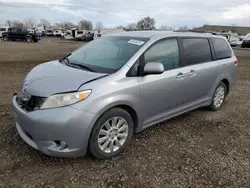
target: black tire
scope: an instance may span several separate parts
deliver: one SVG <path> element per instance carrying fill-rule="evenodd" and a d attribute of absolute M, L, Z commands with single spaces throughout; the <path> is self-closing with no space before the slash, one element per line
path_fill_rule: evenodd
<path fill-rule="evenodd" d="M 228 89 L 224 83 L 222 82 L 220 82 L 216 88 L 213 95 L 211 104 L 209 105 L 209 109 L 213 111 L 216 111 L 220 109 L 223 105 L 228 91 Z M 222 103 L 218 106 L 215 105 L 215 101 L 214 100 L 216 93 L 217 89 L 222 86 L 224 89 L 224 97 Z"/>
<path fill-rule="evenodd" d="M 8 41 L 8 36 L 3 36 L 3 40 L 6 41 Z"/>
<path fill-rule="evenodd" d="M 126 111 L 120 108 L 112 108 L 104 113 L 97 121 L 93 128 L 90 136 L 88 149 L 93 156 L 99 159 L 108 159 L 116 156 L 120 154 L 126 147 L 130 142 L 132 138 L 134 130 L 134 125 L 133 120 L 129 113 Z M 128 135 L 124 143 L 118 150 L 111 153 L 106 153 L 99 148 L 98 143 L 98 135 L 100 130 L 105 122 L 114 117 L 119 117 L 123 118 L 127 121 L 128 125 Z"/>
<path fill-rule="evenodd" d="M 30 37 L 26 37 L 26 41 L 29 43 L 33 42 L 33 39 Z"/>

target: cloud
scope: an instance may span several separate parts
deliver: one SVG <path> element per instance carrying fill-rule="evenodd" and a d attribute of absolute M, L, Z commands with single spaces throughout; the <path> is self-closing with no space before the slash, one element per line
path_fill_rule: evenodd
<path fill-rule="evenodd" d="M 222 17 L 225 19 L 230 20 L 239 19 L 250 18 L 250 4 L 243 4 L 245 5 L 240 5 L 236 7 L 232 8 L 231 8 L 227 11 L 222 13 Z"/>
<path fill-rule="evenodd" d="M 136 22 L 143 17 L 150 16 L 154 18 L 157 26 L 165 25 L 177 27 L 185 25 L 190 27 L 199 26 L 205 24 L 224 24 L 249 25 L 250 15 L 250 4 L 249 0 L 222 0 L 210 1 L 190 0 L 159 0 L 155 1 L 147 0 L 92 0 L 90 1 L 74 0 L 0 0 L 0 23 L 5 21 L 6 18 L 11 19 L 16 19 L 20 20 L 32 17 L 37 19 L 46 18 L 54 22 L 67 21 L 73 21 L 76 23 L 82 19 L 86 19 L 90 20 L 94 23 L 100 20 L 106 26 L 112 27 L 120 25 L 126 25 L 130 23 Z"/>
<path fill-rule="evenodd" d="M 18 4 L 22 3 L 29 4 L 36 4 L 49 5 L 53 4 L 58 5 L 67 5 L 67 0 L 1 0 L 0 2 L 13 4 L 18 3 Z"/>

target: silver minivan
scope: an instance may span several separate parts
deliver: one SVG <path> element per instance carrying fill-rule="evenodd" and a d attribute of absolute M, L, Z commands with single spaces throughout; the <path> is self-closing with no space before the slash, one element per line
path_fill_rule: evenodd
<path fill-rule="evenodd" d="M 202 107 L 208 107 L 215 111 L 221 108 L 225 98 L 235 84 L 237 60 L 228 42 L 222 37 L 210 35 L 184 32 L 139 31 L 114 34 L 100 38 L 84 45 L 62 59 L 41 64 L 32 69 L 23 82 L 22 90 L 13 96 L 12 102 L 17 130 L 22 139 L 34 148 L 50 156 L 63 157 L 73 157 L 84 156 L 88 150 L 94 156 L 101 159 L 105 159 L 116 156 L 124 150 L 131 140 L 133 134 L 141 131 L 148 127 L 189 111 Z"/>

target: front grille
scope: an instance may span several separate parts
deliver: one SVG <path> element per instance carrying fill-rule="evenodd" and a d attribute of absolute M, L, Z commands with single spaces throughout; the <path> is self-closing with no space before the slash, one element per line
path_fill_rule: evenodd
<path fill-rule="evenodd" d="M 41 105 L 42 105 L 46 98 L 44 97 L 34 96 L 30 96 L 29 100 L 23 100 L 23 98 L 22 97 L 18 97 L 16 98 L 17 102 L 20 106 L 20 107 L 29 112 L 40 109 Z"/>

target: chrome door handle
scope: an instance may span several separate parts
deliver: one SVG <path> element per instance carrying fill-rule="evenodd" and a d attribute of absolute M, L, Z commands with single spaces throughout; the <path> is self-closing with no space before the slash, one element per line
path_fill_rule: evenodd
<path fill-rule="evenodd" d="M 179 80 L 181 80 L 185 79 L 186 76 L 182 73 L 180 73 L 175 77 Z"/>
<path fill-rule="evenodd" d="M 194 70 L 190 70 L 190 73 L 189 71 L 188 76 L 192 77 L 196 75 L 196 72 Z"/>

